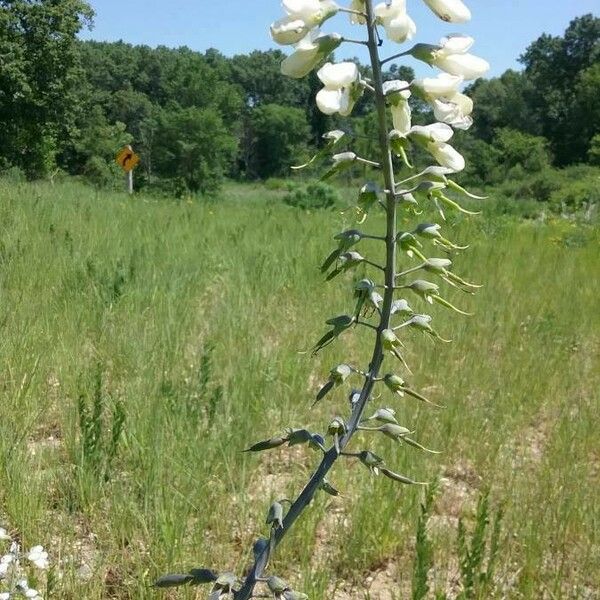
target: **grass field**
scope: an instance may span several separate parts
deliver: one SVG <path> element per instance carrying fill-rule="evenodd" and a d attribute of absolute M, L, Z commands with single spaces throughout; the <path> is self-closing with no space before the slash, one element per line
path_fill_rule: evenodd
<path fill-rule="evenodd" d="M 324 319 L 352 309 L 351 277 L 324 284 L 317 267 L 332 245 L 331 235 L 355 224 L 352 212 L 300 212 L 279 202 L 276 194 L 257 187 L 229 187 L 217 202 L 180 202 L 98 193 L 71 183 L 54 186 L 0 183 L 0 521 L 26 545 L 45 544 L 54 563 L 47 582 L 40 583 L 48 598 L 203 598 L 204 589 L 159 594 L 149 586 L 158 574 L 201 566 L 240 571 L 249 559 L 252 541 L 267 531 L 264 520 L 270 502 L 296 494 L 318 460 L 310 450 L 280 449 L 259 456 L 240 453 L 242 449 L 289 426 L 322 430 L 334 415 L 345 413 L 347 389 L 341 389 L 310 411 L 314 394 L 332 366 L 348 360 L 364 365 L 373 347 L 369 330 L 350 332 L 315 358 L 304 352 L 324 333 Z M 363 433 L 354 449 L 371 448 L 399 472 L 439 484 L 427 530 L 433 556 L 429 597 L 444 590 L 453 599 L 461 589 L 456 527 L 460 516 L 470 533 L 478 496 L 489 488 L 492 515 L 503 510 L 495 572 L 482 598 L 600 598 L 600 446 L 598 428 L 600 377 L 600 232 L 597 227 L 558 220 L 522 221 L 492 213 L 448 226 L 448 237 L 473 244 L 456 259 L 456 272 L 486 285 L 474 299 L 449 289 L 448 298 L 477 315 L 469 319 L 435 307 L 436 328 L 454 344 L 435 344 L 421 336 L 410 336 L 408 358 L 415 373 L 410 384 L 448 407 L 438 412 L 382 391 L 376 406 L 395 406 L 401 423 L 417 430 L 420 441 L 444 453 L 433 457 Z M 424 491 L 371 476 L 359 465 L 349 461 L 330 478 L 343 496 L 318 498 L 282 547 L 273 569 L 317 600 L 328 598 L 410 599 L 417 520 Z M 382 221 L 371 217 L 362 230 L 378 233 Z M 379 247 L 366 243 L 360 251 L 376 259 Z M 427 311 L 420 299 L 407 296 L 416 309 Z"/>

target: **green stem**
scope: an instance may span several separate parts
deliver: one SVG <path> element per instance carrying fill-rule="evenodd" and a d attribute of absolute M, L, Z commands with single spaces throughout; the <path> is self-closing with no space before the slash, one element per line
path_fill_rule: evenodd
<path fill-rule="evenodd" d="M 390 326 L 392 303 L 393 305 L 396 268 L 396 202 L 394 192 L 395 186 L 391 148 L 389 144 L 385 96 L 383 92 L 383 80 L 378 48 L 379 47 L 373 9 L 373 0 L 365 0 L 365 6 L 368 34 L 368 46 L 373 75 L 378 126 L 378 139 L 381 152 L 381 166 L 387 191 L 385 207 L 387 217 L 385 243 L 386 242 L 385 289 L 380 322 L 377 331 L 375 345 L 364 385 L 347 426 L 347 432 L 339 441 L 338 447 L 334 446 L 325 453 L 322 461 L 284 518 L 283 526 L 275 531 L 274 548 L 278 545 L 313 499 L 330 470 L 348 445 L 357 430 L 379 374 L 384 358 L 381 333 Z M 235 593 L 234 600 L 250 600 L 259 577 L 263 575 L 269 559 L 269 552 L 267 548 L 256 560 L 239 591 Z"/>

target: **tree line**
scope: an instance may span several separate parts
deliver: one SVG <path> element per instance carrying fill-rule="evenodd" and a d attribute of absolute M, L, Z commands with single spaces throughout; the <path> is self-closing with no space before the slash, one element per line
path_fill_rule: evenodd
<path fill-rule="evenodd" d="M 118 168 L 113 162 L 116 150 L 131 142 L 143 159 L 136 173 L 138 185 L 168 193 L 207 192 L 216 189 L 225 177 L 247 181 L 289 175 L 289 166 L 314 151 L 326 131 L 347 126 L 343 119 L 321 115 L 311 101 L 321 85 L 315 75 L 297 82 L 279 75 L 283 53 L 277 50 L 227 57 L 214 48 L 202 53 L 185 48 L 134 46 L 123 42 L 107 43 L 79 40 L 77 34 L 92 23 L 93 11 L 84 0 L 0 0 L 0 172 L 16 168 L 32 179 L 48 177 L 60 171 L 84 177 L 99 186 L 117 182 Z M 508 70 L 500 77 L 477 81 L 465 91 L 475 99 L 475 126 L 457 136 L 457 147 L 469 157 L 468 179 L 488 184 L 501 182 L 507 177 L 581 163 L 600 164 L 600 19 L 586 14 L 572 21 L 563 36 L 541 35 L 520 58 L 522 71 Z M 357 106 L 353 123 L 361 153 L 370 154 L 371 99 L 367 93 Z M 385 78 L 413 79 L 411 68 L 390 66 Z M 414 112 L 416 123 L 430 121 L 425 103 Z"/>

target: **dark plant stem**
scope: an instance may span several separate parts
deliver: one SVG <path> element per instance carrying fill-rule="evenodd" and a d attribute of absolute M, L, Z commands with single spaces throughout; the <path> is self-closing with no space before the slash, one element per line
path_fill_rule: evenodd
<path fill-rule="evenodd" d="M 338 449 L 334 446 L 325 453 L 321 463 L 298 497 L 292 504 L 284 519 L 283 524 L 275 533 L 274 548 L 278 545 L 313 499 L 327 475 L 356 432 L 378 377 L 384 357 L 382 345 L 381 332 L 389 328 L 394 292 L 396 265 L 396 216 L 395 185 L 391 150 L 389 144 L 385 97 L 383 91 L 383 86 L 377 30 L 374 22 L 373 5 L 372 0 L 366 0 L 365 4 L 368 34 L 368 46 L 373 74 L 373 83 L 378 121 L 378 139 L 381 151 L 380 162 L 387 192 L 385 205 L 387 220 L 385 241 L 386 245 L 385 290 L 380 322 L 377 328 L 375 344 L 366 379 L 347 426 L 347 432 L 339 441 Z M 234 600 L 248 600 L 252 597 L 256 583 L 266 569 L 269 558 L 269 550 L 265 549 L 258 557 L 247 575 L 242 587 L 234 596 Z"/>

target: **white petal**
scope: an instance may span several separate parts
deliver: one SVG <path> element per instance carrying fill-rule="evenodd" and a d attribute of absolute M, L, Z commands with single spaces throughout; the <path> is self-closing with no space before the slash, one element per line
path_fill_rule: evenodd
<path fill-rule="evenodd" d="M 465 23 L 471 19 L 471 13 L 467 6 L 460 0 L 424 0 L 426 4 L 430 7 L 432 11 L 444 21 L 456 23 Z"/>
<path fill-rule="evenodd" d="M 359 12 L 365 12 L 365 7 L 364 0 L 352 0 L 350 7 L 353 10 Z M 356 24 L 363 25 L 367 23 L 365 17 L 355 14 L 350 14 L 350 20 L 352 24 Z"/>
<path fill-rule="evenodd" d="M 405 13 L 397 16 L 397 17 L 390 19 L 384 21 L 384 26 L 388 39 L 398 43 L 402 43 L 413 38 L 416 33 L 416 26 L 413 20 Z"/>
<path fill-rule="evenodd" d="M 317 106 L 321 112 L 327 115 L 332 115 L 340 111 L 342 104 L 342 90 L 332 90 L 324 88 L 317 93 L 316 100 Z"/>
<path fill-rule="evenodd" d="M 440 45 L 443 49 L 439 53 L 445 55 L 456 54 L 463 54 L 469 51 L 473 45 L 475 40 L 470 36 L 459 34 L 450 34 L 440 40 Z"/>
<path fill-rule="evenodd" d="M 392 80 L 390 81 L 383 82 L 383 92 L 385 96 L 388 96 L 398 94 L 401 98 L 405 99 L 409 99 L 411 97 L 410 86 L 408 82 L 401 80 Z"/>
<path fill-rule="evenodd" d="M 458 105 L 452 102 L 449 102 L 444 99 L 435 99 L 433 102 L 434 115 L 437 120 L 459 129 L 465 130 L 470 128 L 473 123 L 473 119 L 468 115 L 464 113 Z"/>
<path fill-rule="evenodd" d="M 272 38 L 277 44 L 284 45 L 291 45 L 299 43 L 307 34 L 310 29 L 304 21 L 299 19 L 293 20 L 288 17 L 287 18 L 283 18 L 273 23 L 270 29 Z"/>
<path fill-rule="evenodd" d="M 450 145 L 446 143 L 437 144 L 433 142 L 428 145 L 427 149 L 437 161 L 440 165 L 451 169 L 456 172 L 462 171 L 465 167 L 465 160 L 463 156 Z"/>
<path fill-rule="evenodd" d="M 415 86 L 421 90 L 426 94 L 435 97 L 446 96 L 457 91 L 463 81 L 463 78 L 445 73 L 440 73 L 436 78 L 428 78 L 418 79 L 412 82 L 411 86 Z"/>
<path fill-rule="evenodd" d="M 450 126 L 444 123 L 435 123 L 425 126 L 416 126 L 412 127 L 410 132 L 412 136 L 416 136 L 430 142 L 440 143 L 449 141 L 452 137 L 454 132 Z"/>
<path fill-rule="evenodd" d="M 311 15 L 320 10 L 320 4 L 319 0 L 283 0 L 282 4 L 284 8 L 289 15 L 299 16 L 301 18 L 309 18 Z"/>
<path fill-rule="evenodd" d="M 353 62 L 344 62 L 340 63 L 327 63 L 319 70 L 317 74 L 322 83 L 328 88 L 333 89 L 340 89 L 348 86 L 357 81 L 359 77 L 359 73 L 357 65 Z"/>
<path fill-rule="evenodd" d="M 406 135 L 411 130 L 411 124 L 412 112 L 408 102 L 405 101 L 391 107 L 393 126 L 395 130 L 399 131 L 402 135 Z"/>
<path fill-rule="evenodd" d="M 437 57 L 434 62 L 438 67 L 450 74 L 463 77 L 466 80 L 474 80 L 484 75 L 489 70 L 490 66 L 488 62 L 481 58 L 471 54 L 451 54 L 453 55 Z"/>
<path fill-rule="evenodd" d="M 406 0 L 392 0 L 388 6 L 387 2 L 382 2 L 376 5 L 374 9 L 374 15 L 381 23 L 385 20 L 392 19 L 406 12 Z"/>

